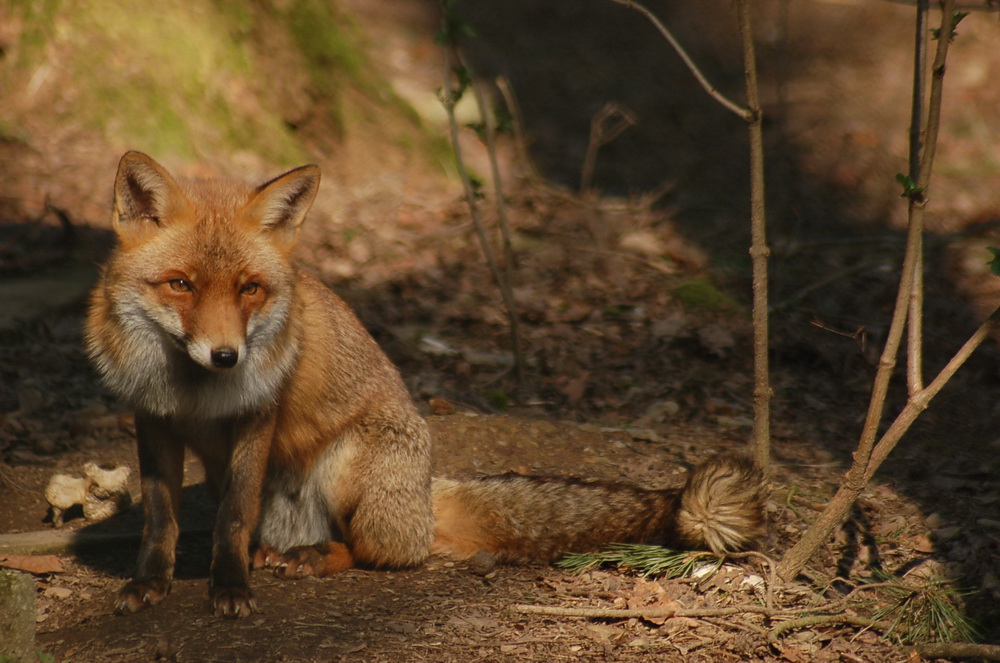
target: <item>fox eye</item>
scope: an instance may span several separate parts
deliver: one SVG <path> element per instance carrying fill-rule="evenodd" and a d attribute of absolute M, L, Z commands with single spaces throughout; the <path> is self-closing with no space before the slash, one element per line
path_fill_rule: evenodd
<path fill-rule="evenodd" d="M 194 289 L 188 280 L 182 279 L 172 279 L 167 282 L 172 291 L 181 293 L 190 292 Z"/>
<path fill-rule="evenodd" d="M 260 287 L 258 283 L 254 282 L 250 282 L 245 285 L 241 288 L 241 294 L 247 296 L 251 296 L 255 295 L 258 291 Z"/>

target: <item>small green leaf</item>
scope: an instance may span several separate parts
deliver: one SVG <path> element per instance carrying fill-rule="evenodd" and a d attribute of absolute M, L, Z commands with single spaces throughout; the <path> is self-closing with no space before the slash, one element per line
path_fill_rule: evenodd
<path fill-rule="evenodd" d="M 491 406 L 502 412 L 508 410 L 511 406 L 513 402 L 510 396 L 500 389 L 493 389 L 487 394 L 487 398 Z"/>
<path fill-rule="evenodd" d="M 456 45 L 461 37 L 471 37 L 475 36 L 475 32 L 471 25 L 456 15 L 452 9 L 455 3 L 446 3 L 446 12 L 441 29 L 435 34 L 435 43 L 438 45 Z"/>
<path fill-rule="evenodd" d="M 474 194 L 477 199 L 483 199 L 485 196 L 484 192 L 485 183 L 481 178 L 470 174 L 469 179 Z"/>
<path fill-rule="evenodd" d="M 454 72 L 456 75 L 462 91 L 463 92 L 472 85 L 473 81 L 470 71 L 465 66 L 459 66 L 454 68 Z"/>
<path fill-rule="evenodd" d="M 924 193 L 924 188 L 917 186 L 913 179 L 908 175 L 902 173 L 898 173 L 895 177 L 896 181 L 904 188 L 901 197 L 912 199 L 918 198 Z"/>
<path fill-rule="evenodd" d="M 956 11 L 952 14 L 950 29 L 949 41 L 953 41 L 957 36 L 957 27 L 961 21 L 969 15 L 970 12 Z M 931 31 L 933 39 L 936 40 L 940 39 L 941 34 L 941 29 L 932 29 Z"/>
<path fill-rule="evenodd" d="M 495 133 L 504 133 L 511 132 L 514 126 L 513 117 L 506 105 L 498 104 L 494 109 L 494 116 L 497 125 L 495 129 Z"/>
<path fill-rule="evenodd" d="M 986 262 L 990 267 L 991 272 L 995 275 L 1000 276 L 1000 249 L 993 247 L 986 247 L 989 252 L 993 255 L 992 259 Z"/>
<path fill-rule="evenodd" d="M 478 137 L 481 141 L 485 141 L 487 128 L 486 124 L 482 122 L 478 122 L 474 123 L 466 123 L 466 127 L 475 131 Z"/>

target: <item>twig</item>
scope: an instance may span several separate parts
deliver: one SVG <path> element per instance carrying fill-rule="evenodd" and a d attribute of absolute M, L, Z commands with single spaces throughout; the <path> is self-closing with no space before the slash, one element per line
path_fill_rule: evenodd
<path fill-rule="evenodd" d="M 738 621 L 708 617 L 703 617 L 701 620 L 723 630 L 737 630 L 748 631 L 762 637 L 767 637 L 768 630 L 747 621 Z"/>
<path fill-rule="evenodd" d="M 1000 322 L 1000 307 L 989 316 L 963 345 L 929 385 L 909 400 L 906 406 L 880 440 L 871 453 L 868 467 L 864 475 L 865 484 L 871 480 L 877 470 L 902 436 L 919 415 L 928 405 L 931 400 L 951 379 L 957 371 L 970 357 L 975 350 L 985 341 Z"/>
<path fill-rule="evenodd" d="M 509 322 L 511 327 L 511 341 L 514 360 L 515 379 L 518 392 L 523 389 L 525 374 L 518 313 L 511 290 L 512 277 L 515 264 L 511 243 L 511 235 L 503 184 L 496 153 L 495 132 L 492 115 L 486 107 L 481 88 L 474 80 L 471 85 L 482 122 L 494 186 L 494 190 L 503 246 L 504 264 L 503 268 L 504 278 L 501 288 L 508 311 Z M 461 67 L 466 67 L 460 53 L 456 50 L 456 56 Z M 456 151 L 459 149 L 456 142 Z"/>
<path fill-rule="evenodd" d="M 726 558 L 735 560 L 746 559 L 753 559 L 759 561 L 766 570 L 767 576 L 765 596 L 765 606 L 770 609 L 774 607 L 774 588 L 777 587 L 776 562 L 768 556 L 762 553 L 755 551 L 745 551 L 727 553 Z"/>
<path fill-rule="evenodd" d="M 448 42 L 444 48 L 445 79 L 441 99 L 448 117 L 450 136 L 454 149 L 457 168 L 460 174 L 466 199 L 468 204 L 474 227 L 491 273 L 500 290 L 508 315 L 513 350 L 515 357 L 515 365 L 519 367 L 517 376 L 518 380 L 523 376 L 523 361 L 517 315 L 517 309 L 509 279 L 500 268 L 480 214 L 470 176 L 465 165 L 459 140 L 459 132 L 455 109 L 458 95 L 452 85 L 453 67 L 452 63 L 454 44 Z M 517 387 L 519 393 L 524 385 L 519 381 Z M 448 8 L 443 7 L 446 22 Z M 502 191 L 497 191 L 497 196 L 502 198 Z"/>
<path fill-rule="evenodd" d="M 817 281 L 802 288 L 783 300 L 770 307 L 771 312 L 780 311 L 790 307 L 817 291 L 855 274 L 877 267 L 883 263 L 880 259 L 862 262 L 832 273 Z"/>
<path fill-rule="evenodd" d="M 923 103 L 925 84 L 926 48 L 929 34 L 927 20 L 929 0 L 917 0 L 914 55 L 913 84 L 911 110 L 911 121 L 909 139 L 909 174 L 914 183 L 920 178 L 920 164 L 923 130 Z"/>
<path fill-rule="evenodd" d="M 608 103 L 592 118 L 591 123 L 588 145 L 581 171 L 580 194 L 586 194 L 591 188 L 594 170 L 596 166 L 596 158 L 599 148 L 611 142 L 630 127 L 636 125 L 637 119 L 631 110 L 621 104 L 613 103 Z M 618 120 L 615 124 L 608 125 L 613 120 Z"/>
<path fill-rule="evenodd" d="M 508 78 L 502 76 L 497 78 L 495 82 L 504 100 L 506 106 L 511 116 L 514 136 L 515 148 L 520 164 L 533 178 L 537 178 L 538 174 L 528 152 L 527 141 L 525 137 L 522 112 L 516 95 Z"/>
<path fill-rule="evenodd" d="M 904 653 L 914 652 L 924 658 L 930 659 L 947 658 L 955 658 L 1000 661 L 1000 645 L 942 642 L 921 644 L 905 649 Z"/>
<path fill-rule="evenodd" d="M 877 583 L 872 583 L 862 584 L 855 587 L 844 596 L 813 606 L 802 609 L 800 612 L 827 614 L 828 613 L 837 613 L 842 611 L 863 592 L 890 589 L 894 589 L 909 592 L 913 592 L 917 589 L 902 583 L 894 582 L 881 582 Z M 847 581 L 842 578 L 837 578 L 833 580 Z"/>
<path fill-rule="evenodd" d="M 632 0 L 611 0 L 611 1 L 637 11 L 649 20 L 669 43 L 705 91 L 724 107 L 745 120 L 751 121 L 752 111 L 730 100 L 711 84 L 677 40 L 661 21 L 648 9 L 643 5 Z"/>
<path fill-rule="evenodd" d="M 800 628 L 807 627 L 834 624 L 845 624 L 870 628 L 883 632 L 889 629 L 890 625 L 868 618 L 855 615 L 838 614 L 836 615 L 819 615 L 803 617 L 788 620 L 774 627 L 768 634 L 768 642 L 773 645 L 783 633 Z M 897 625 L 896 631 L 906 631 L 903 627 Z"/>
<path fill-rule="evenodd" d="M 556 606 L 544 606 L 524 604 L 517 604 L 511 607 L 517 612 L 525 614 L 536 614 L 568 617 L 614 619 L 627 619 L 636 618 L 649 619 L 683 617 L 715 617 L 736 615 L 750 613 L 771 616 L 797 614 L 793 611 L 780 611 L 757 605 L 744 605 L 721 608 L 694 608 L 690 609 L 678 608 L 621 609 L 603 608 L 571 608 Z"/>
<path fill-rule="evenodd" d="M 955 3 L 954 9 L 963 12 L 996 12 L 1000 11 L 1000 3 L 995 2 L 995 0 L 988 0 L 987 2 L 967 3 Z M 892 4 L 898 4 L 913 7 L 923 0 L 885 0 Z"/>

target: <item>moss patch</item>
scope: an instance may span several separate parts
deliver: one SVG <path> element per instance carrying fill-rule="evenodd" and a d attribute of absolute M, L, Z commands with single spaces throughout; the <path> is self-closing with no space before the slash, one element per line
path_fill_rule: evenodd
<path fill-rule="evenodd" d="M 727 312 L 732 313 L 738 311 L 741 307 L 737 301 L 707 281 L 696 279 L 692 279 L 677 286 L 672 290 L 686 309 L 711 312 Z"/>
<path fill-rule="evenodd" d="M 5 11 L 20 24 L 16 44 L 0 62 L 0 87 L 17 92 L 18 104 L 0 104 L 0 124 L 4 135 L 18 136 L 20 127 L 32 125 L 31 116 L 50 115 L 62 126 L 101 134 L 114 144 L 147 151 L 161 159 L 189 161 L 248 152 L 277 165 L 295 165 L 310 158 L 299 129 L 308 124 L 313 133 L 340 136 L 359 127 L 361 133 L 421 149 L 423 131 L 413 113 L 377 75 L 367 59 L 363 35 L 350 17 L 330 1 L 316 0 L 193 3 L 182 0 L 45 0 L 13 2 Z"/>

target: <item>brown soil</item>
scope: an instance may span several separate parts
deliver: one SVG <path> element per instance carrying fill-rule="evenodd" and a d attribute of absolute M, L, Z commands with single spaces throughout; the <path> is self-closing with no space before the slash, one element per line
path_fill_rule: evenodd
<path fill-rule="evenodd" d="M 517 290 L 530 366 L 521 405 L 514 407 L 504 314 L 456 191 L 421 173 L 345 174 L 337 201 L 322 197 L 299 256 L 347 299 L 402 370 L 434 429 L 436 473 L 459 477 L 508 471 L 621 479 L 652 487 L 679 484 L 686 468 L 710 454 L 744 446 L 752 417 L 745 216 L 743 126 L 707 101 L 656 34 L 636 16 L 615 5 L 513 1 L 467 7 L 479 34 L 468 51 L 479 74 L 509 76 L 520 99 L 533 157 L 549 179 L 575 188 L 592 116 L 610 99 L 633 107 L 641 123 L 600 152 L 595 183 L 620 198 L 579 198 L 526 178 L 509 192 L 517 238 Z M 761 602 L 743 579 L 768 572 L 757 560 L 739 560 L 709 582 L 648 581 L 613 569 L 575 575 L 550 567 L 484 567 L 435 559 L 418 569 L 394 572 L 353 571 L 328 579 L 287 582 L 258 571 L 252 581 L 263 611 L 239 622 L 223 622 L 209 614 L 206 590 L 212 506 L 190 467 L 175 589 L 162 606 L 125 618 L 111 615 L 112 598 L 134 564 L 135 539 L 63 555 L 65 571 L 38 577 L 38 646 L 58 660 L 305 661 L 677 660 L 897 661 L 904 657 L 894 645 L 855 626 L 834 625 L 801 630 L 772 648 L 763 637 L 770 625 L 750 613 L 718 619 L 588 619 L 525 615 L 512 608 L 519 604 L 604 607 L 735 605 Z M 895 286 L 902 204 L 891 178 L 904 164 L 910 20 L 905 6 L 831 1 L 788 13 L 790 42 L 761 29 L 770 113 L 773 271 L 774 486 L 765 554 L 778 559 L 834 492 L 858 433 Z M 803 582 L 771 587 L 776 600 L 795 606 L 858 584 L 879 568 L 895 573 L 937 571 L 970 590 L 965 609 L 995 642 L 1000 636 L 1000 486 L 995 397 L 1000 355 L 992 345 L 981 350 L 921 417 L 833 540 L 811 561 Z M 76 472 L 86 460 L 135 466 L 130 418 L 100 389 L 80 350 L 81 301 L 23 322 L 0 338 L 0 534 L 47 529 L 43 488 L 54 471 Z M 996 69 L 996 23 L 974 16 L 959 40 L 952 71 L 974 70 L 949 80 L 949 112 L 928 242 L 927 361 L 930 375 L 966 337 L 995 296 L 971 252 L 989 242 L 999 194 L 974 174 L 991 168 L 981 135 L 997 136 L 996 89 L 983 84 Z M 9 281 L 67 260 L 91 264 L 105 252 L 111 236 L 89 193 L 76 211 L 71 194 L 58 200 L 77 224 L 70 235 L 53 212 L 40 221 L 3 219 L 0 258 Z M 367 3 L 349 2 L 376 43 L 380 67 L 432 95 L 437 61 L 429 2 Z M 664 16 L 724 89 L 737 97 L 742 78 L 726 1 L 679 5 Z M 98 526 L 74 518 L 68 528 L 136 532 L 139 518 L 132 512 Z M 649 190 L 667 179 L 673 188 L 655 208 L 628 193 Z M 782 3 L 761 3 L 761 26 L 780 25 Z M 430 399 L 443 399 L 456 409 L 448 415 L 431 414 Z M 113 158 L 95 158 L 110 187 Z M 524 166 L 507 158 L 510 173 Z"/>

